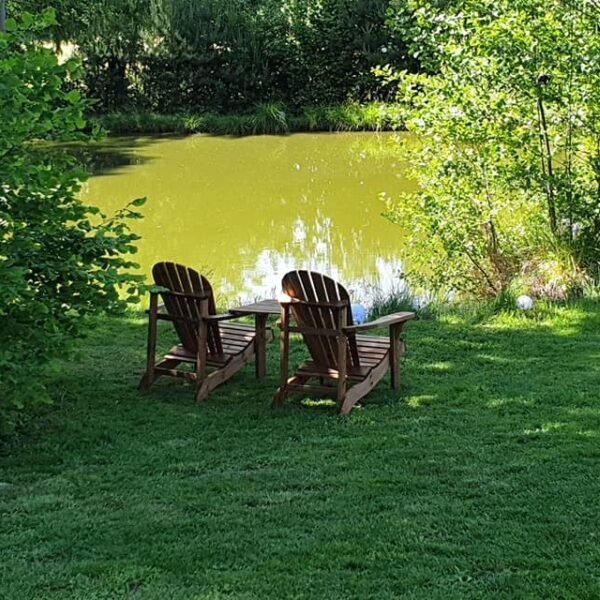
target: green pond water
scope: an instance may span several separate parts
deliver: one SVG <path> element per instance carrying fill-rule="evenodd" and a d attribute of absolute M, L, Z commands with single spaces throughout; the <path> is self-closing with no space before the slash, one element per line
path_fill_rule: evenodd
<path fill-rule="evenodd" d="M 402 228 L 380 216 L 384 207 L 378 195 L 384 192 L 393 197 L 408 187 L 392 148 L 392 134 L 354 133 L 328 133 L 236 138 L 201 135 L 182 138 L 110 138 L 92 151 L 94 176 L 83 186 L 82 199 L 112 213 L 133 198 L 147 195 L 148 203 L 141 209 L 145 219 L 134 223 L 135 231 L 142 236 L 136 258 L 143 273 L 150 274 L 153 263 L 164 260 L 181 262 L 208 274 L 222 301 L 239 302 L 278 295 L 281 277 L 290 269 L 307 268 L 326 273 L 343 282 L 358 301 L 368 303 L 375 293 L 385 293 L 400 287 Z"/>

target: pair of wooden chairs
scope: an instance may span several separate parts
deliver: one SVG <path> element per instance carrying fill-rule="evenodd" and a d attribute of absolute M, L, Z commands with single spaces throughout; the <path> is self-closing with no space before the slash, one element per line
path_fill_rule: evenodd
<path fill-rule="evenodd" d="M 298 392 L 335 396 L 339 413 L 345 414 L 376 385 L 389 368 L 393 390 L 399 387 L 399 359 L 405 348 L 400 336 L 404 324 L 415 316 L 412 312 L 395 313 L 365 324 L 354 324 L 349 294 L 343 286 L 326 276 L 313 272 L 301 270 L 285 274 L 282 283 L 284 295 L 280 300 L 281 312 L 280 384 L 275 396 L 275 404 L 282 404 L 289 393 Z M 153 271 L 154 281 L 162 290 L 151 293 L 150 304 L 146 371 L 140 383 L 140 389 L 148 389 L 157 378 L 165 375 L 185 378 L 196 383 L 196 400 L 203 400 L 211 390 L 234 375 L 255 354 L 257 330 L 249 325 L 230 323 L 238 316 L 231 314 L 217 314 L 213 291 L 208 280 L 192 269 L 170 262 L 155 264 Z M 167 320 L 173 323 L 180 342 L 156 362 L 157 320 Z M 311 358 L 299 366 L 293 376 L 289 377 L 290 333 L 301 333 Z M 362 335 L 367 329 L 389 327 L 388 337 Z M 274 338 L 269 328 L 264 336 L 267 342 Z M 159 295 L 164 301 L 159 307 Z"/>

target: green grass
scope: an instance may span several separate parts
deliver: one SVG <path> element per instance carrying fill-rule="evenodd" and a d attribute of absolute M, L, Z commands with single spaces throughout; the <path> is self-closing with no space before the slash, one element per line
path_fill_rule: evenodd
<path fill-rule="evenodd" d="M 181 134 L 204 133 L 239 136 L 263 134 L 283 134 L 295 132 L 320 131 L 370 131 L 391 130 L 397 128 L 397 112 L 393 104 L 373 103 L 362 105 L 355 103 L 349 103 L 339 106 L 308 107 L 297 111 L 288 111 L 281 103 L 259 104 L 251 113 L 235 115 L 222 115 L 210 113 L 169 115 L 135 111 L 110 113 L 96 118 L 99 123 L 112 134 L 149 134 L 172 133 Z"/>
<path fill-rule="evenodd" d="M 277 379 L 277 343 L 269 346 L 269 378 L 257 383 L 250 364 L 233 381 L 218 388 L 202 406 L 195 406 L 191 387 L 175 380 L 160 380 L 146 396 L 135 390 L 144 359 L 145 325 L 141 318 L 101 322 L 83 345 L 81 360 L 72 362 L 53 384 L 60 403 L 39 422 L 39 428 L 2 454 L 0 466 L 0 598 L 209 598 L 596 598 L 600 596 L 600 477 L 600 315 L 598 302 L 583 302 L 526 315 L 504 314 L 478 322 L 453 314 L 412 322 L 406 328 L 409 351 L 404 360 L 401 393 L 391 393 L 386 378 L 348 418 L 336 417 L 331 406 L 295 399 L 279 410 L 269 407 Z M 302 346 L 295 344 L 294 360 L 301 359 Z"/>

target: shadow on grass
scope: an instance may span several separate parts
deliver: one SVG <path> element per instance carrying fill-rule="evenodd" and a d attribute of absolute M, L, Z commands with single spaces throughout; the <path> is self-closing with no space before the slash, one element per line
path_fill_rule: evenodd
<path fill-rule="evenodd" d="M 531 416 L 534 422 L 552 421 L 587 431 L 590 426 L 599 427 L 598 419 L 592 419 L 578 410 L 584 407 L 595 408 L 595 390 L 600 382 L 600 316 L 596 307 L 590 303 L 587 309 L 565 309 L 566 314 L 546 323 L 534 321 L 518 315 L 507 316 L 488 323 L 466 329 L 462 323 L 424 322 L 419 336 L 408 359 L 407 372 L 413 371 L 409 380 L 408 405 L 414 407 L 443 402 L 444 406 L 465 409 L 470 406 L 480 410 L 523 412 L 523 416 Z"/>
<path fill-rule="evenodd" d="M 331 417 L 333 411 L 299 397 L 280 409 L 269 408 L 277 383 L 278 347 L 270 344 L 267 379 L 255 381 L 252 363 L 197 407 L 192 387 L 164 377 L 146 395 L 135 390 L 144 365 L 145 321 L 140 318 L 102 322 L 82 345 L 81 361 L 69 363 L 55 383 L 60 405 L 48 415 L 43 428 L 2 459 L 2 480 L 10 486 L 0 491 L 0 559 L 3 569 L 0 597 L 124 596 L 134 588 L 145 597 L 341 598 L 594 597 L 597 591 L 600 548 L 597 537 L 599 434 L 600 320 L 596 304 L 562 308 L 544 322 L 508 315 L 474 326 L 452 317 L 410 323 L 406 330 L 409 347 L 403 366 L 403 384 L 399 394 L 391 393 L 387 377 L 348 418 Z M 294 361 L 303 358 L 299 343 L 293 349 Z"/>
<path fill-rule="evenodd" d="M 376 419 L 380 410 L 382 417 L 422 418 L 432 410 L 458 411 L 466 418 L 481 419 L 481 413 L 523 415 L 523 430 L 539 431 L 579 430 L 590 433 L 592 427 L 598 428 L 598 416 L 591 419 L 586 407 L 593 412 L 597 387 L 600 383 L 600 316 L 596 310 L 576 310 L 547 324 L 516 316 L 481 325 L 466 325 L 458 319 L 426 320 L 411 323 L 405 330 L 410 352 L 403 358 L 401 391 L 393 392 L 389 387 L 389 375 L 384 378 L 352 414 Z M 135 387 L 144 369 L 146 324 L 143 316 L 101 322 L 81 345 L 78 359 L 65 364 L 55 387 L 60 390 L 59 402 L 69 410 L 87 409 L 100 412 L 130 402 L 154 411 L 170 406 L 182 411 L 197 410 L 217 418 L 234 413 L 238 419 L 245 414 L 265 414 L 270 418 L 310 418 L 311 414 L 327 412 L 336 414 L 331 400 L 294 396 L 283 409 L 271 409 L 270 404 L 278 383 L 278 343 L 270 344 L 268 352 L 268 377 L 263 381 L 254 380 L 252 362 L 232 379 L 212 392 L 207 401 L 199 405 L 193 401 L 193 385 L 170 378 L 160 378 L 148 393 L 140 394 Z M 291 365 L 298 364 L 307 356 L 305 346 L 298 339 L 291 349 Z M 159 350 L 167 350 L 177 340 L 167 325 L 162 325 L 159 338 L 163 343 Z M 49 419 L 60 418 L 60 410 L 51 412 Z"/>

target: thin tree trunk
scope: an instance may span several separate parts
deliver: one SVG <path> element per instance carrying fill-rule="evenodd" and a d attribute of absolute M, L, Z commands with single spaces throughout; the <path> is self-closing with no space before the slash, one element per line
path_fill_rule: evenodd
<path fill-rule="evenodd" d="M 5 33 L 6 29 L 6 0 L 0 0 L 0 31 Z"/>
<path fill-rule="evenodd" d="M 477 270 L 481 273 L 487 283 L 492 291 L 497 295 L 500 291 L 494 283 L 484 268 L 480 263 L 466 247 L 463 246 L 463 251 Z"/>
<path fill-rule="evenodd" d="M 540 133 L 540 143 L 542 155 L 542 165 L 546 183 L 547 202 L 551 231 L 556 238 L 558 234 L 558 228 L 554 188 L 554 176 L 553 169 L 552 154 L 547 124 L 544 106 L 541 96 L 541 92 L 539 92 L 537 104 L 538 110 Z"/>

